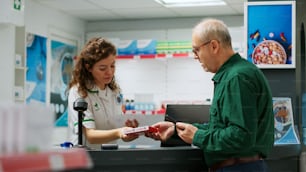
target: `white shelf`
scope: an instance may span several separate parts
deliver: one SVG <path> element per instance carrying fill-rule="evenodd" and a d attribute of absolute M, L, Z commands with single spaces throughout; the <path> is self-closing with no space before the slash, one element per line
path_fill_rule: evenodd
<path fill-rule="evenodd" d="M 15 102 L 21 103 L 25 103 L 25 93 L 26 77 L 27 67 L 25 67 L 26 65 L 26 38 L 25 27 L 20 27 L 16 26 L 15 31 L 15 63 L 15 80 L 14 85 L 15 87 L 14 92 Z M 17 62 L 18 60 L 18 64 Z"/>
<path fill-rule="evenodd" d="M 28 67 L 21 67 L 17 66 L 16 65 L 15 70 L 25 70 L 26 72 L 27 68 Z"/>
<path fill-rule="evenodd" d="M 56 171 L 76 169 L 88 169 L 93 167 L 92 161 L 88 153 L 85 149 L 81 148 L 73 148 L 69 149 L 65 149 L 47 152 L 33 153 L 20 154 L 14 155 L 6 155 L 0 156 L 0 172 L 11 172 L 24 171 L 22 172 L 31 171 Z"/>

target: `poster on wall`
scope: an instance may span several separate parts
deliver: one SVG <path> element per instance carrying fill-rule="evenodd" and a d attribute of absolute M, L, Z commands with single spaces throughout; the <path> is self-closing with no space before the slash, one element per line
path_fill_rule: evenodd
<path fill-rule="evenodd" d="M 245 6 L 245 13 L 244 19 L 246 28 L 245 31 L 246 39 L 246 43 L 245 54 L 249 62 L 253 63 L 260 68 L 295 68 L 295 1 L 259 1 L 257 2 L 247 2 Z"/>
<path fill-rule="evenodd" d="M 45 104 L 46 102 L 46 56 L 47 54 L 46 49 L 46 45 L 47 39 L 44 37 L 30 33 L 27 33 L 26 38 L 26 50 L 27 54 L 26 65 L 27 69 L 26 76 L 26 102 L 27 104 L 32 103 L 40 103 Z"/>
<path fill-rule="evenodd" d="M 291 101 L 291 98 L 287 97 L 273 97 L 273 107 L 274 117 L 275 129 L 274 131 L 275 145 L 288 144 L 300 144 L 300 142 L 298 136 L 297 136 L 294 124 L 293 113 Z"/>
<path fill-rule="evenodd" d="M 51 40 L 51 76 L 50 89 L 51 93 L 50 98 L 50 102 L 54 109 L 56 116 L 56 126 L 67 126 L 67 107 L 68 103 L 67 96 L 67 87 L 71 79 L 73 67 L 73 62 L 77 52 L 77 46 L 64 43 L 59 41 Z"/>

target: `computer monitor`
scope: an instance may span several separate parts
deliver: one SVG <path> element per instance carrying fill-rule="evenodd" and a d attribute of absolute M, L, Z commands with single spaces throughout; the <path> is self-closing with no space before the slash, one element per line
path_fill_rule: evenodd
<path fill-rule="evenodd" d="M 166 108 L 165 121 L 193 123 L 207 123 L 209 120 L 209 113 L 210 105 L 202 104 L 168 104 Z M 161 147 L 186 146 L 190 146 L 190 144 L 184 142 L 179 136 L 175 135 L 174 135 L 166 141 L 165 142 L 161 142 Z"/>

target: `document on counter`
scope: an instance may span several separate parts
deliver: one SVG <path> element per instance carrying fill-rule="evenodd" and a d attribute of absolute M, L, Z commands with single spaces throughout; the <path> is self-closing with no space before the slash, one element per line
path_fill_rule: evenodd
<path fill-rule="evenodd" d="M 273 97 L 273 109 L 275 126 L 274 135 L 275 140 L 274 144 L 276 145 L 293 144 L 300 144 L 300 142 L 295 130 L 293 114 L 291 98 L 287 97 Z"/>

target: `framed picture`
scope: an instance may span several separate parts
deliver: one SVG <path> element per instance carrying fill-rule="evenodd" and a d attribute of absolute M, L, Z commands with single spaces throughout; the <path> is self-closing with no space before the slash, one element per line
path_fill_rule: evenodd
<path fill-rule="evenodd" d="M 260 2 L 246 2 L 245 5 L 245 16 L 244 16 L 246 45 L 245 46 L 245 55 L 248 61 L 255 64 L 260 68 L 295 68 L 295 52 L 296 48 L 295 43 L 295 27 L 296 23 L 295 16 L 295 1 L 262 1 Z"/>
<path fill-rule="evenodd" d="M 48 38 L 48 50 L 50 50 L 48 61 L 48 67 L 49 73 L 48 78 L 49 84 L 47 88 L 48 92 L 48 97 L 47 101 L 52 107 L 55 114 L 55 127 L 68 127 L 68 101 L 67 88 L 71 79 L 75 60 L 77 55 L 78 50 L 80 49 L 81 37 L 78 35 L 71 34 L 56 28 L 51 27 L 50 32 Z"/>
<path fill-rule="evenodd" d="M 300 144 L 299 138 L 298 137 L 296 133 L 295 124 L 294 126 L 293 112 L 292 107 L 291 98 L 287 97 L 273 97 L 273 103 L 274 123 L 274 137 L 275 141 L 274 143 L 275 145 L 288 144 Z"/>

